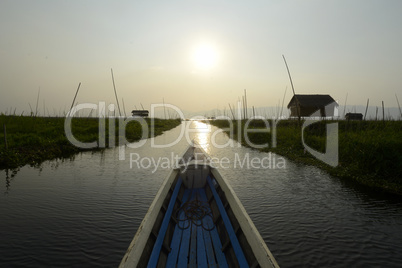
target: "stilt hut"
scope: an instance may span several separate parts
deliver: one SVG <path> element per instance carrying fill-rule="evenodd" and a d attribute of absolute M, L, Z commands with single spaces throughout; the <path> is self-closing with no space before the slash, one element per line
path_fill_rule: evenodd
<path fill-rule="evenodd" d="M 290 117 L 305 117 L 316 116 L 315 112 L 319 111 L 319 116 L 324 117 L 330 117 L 334 115 L 335 108 L 339 106 L 333 98 L 329 95 L 318 95 L 320 94 L 315 95 L 295 94 L 290 101 L 287 107 L 291 112 Z"/>

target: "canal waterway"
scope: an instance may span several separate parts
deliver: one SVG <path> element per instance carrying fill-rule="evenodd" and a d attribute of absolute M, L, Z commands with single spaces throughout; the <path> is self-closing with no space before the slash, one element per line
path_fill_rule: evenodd
<path fill-rule="evenodd" d="M 175 158 L 183 153 L 191 139 L 197 140 L 212 157 L 221 174 L 228 180 L 260 232 L 281 267 L 402 267 L 402 202 L 397 197 L 373 192 L 352 184 L 347 184 L 317 168 L 298 164 L 277 155 L 255 151 L 230 141 L 224 133 L 218 133 L 218 129 L 199 122 L 185 122 L 180 126 L 148 141 L 137 148 L 112 148 L 99 152 L 83 152 L 70 159 L 47 161 L 37 167 L 26 166 L 14 171 L 2 170 L 0 174 L 0 267 L 22 266 L 27 267 L 116 267 L 122 258 L 156 193 L 175 162 Z M 191 130 L 181 135 L 186 126 Z"/>

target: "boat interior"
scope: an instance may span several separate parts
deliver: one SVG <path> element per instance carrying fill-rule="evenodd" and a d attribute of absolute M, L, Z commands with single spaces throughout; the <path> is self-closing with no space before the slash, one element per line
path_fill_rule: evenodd
<path fill-rule="evenodd" d="M 211 167 L 208 164 L 208 160 L 203 153 L 197 154 L 198 149 L 193 147 L 193 151 L 189 150 L 184 156 L 176 176 L 163 203 L 138 264 L 138 267 L 260 267 L 223 191 L 214 176 L 210 171 Z"/>

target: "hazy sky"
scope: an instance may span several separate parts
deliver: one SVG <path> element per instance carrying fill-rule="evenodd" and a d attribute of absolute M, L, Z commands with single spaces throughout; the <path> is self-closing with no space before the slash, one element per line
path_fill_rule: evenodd
<path fill-rule="evenodd" d="M 40 111 L 44 104 L 51 113 L 68 110 L 79 82 L 83 83 L 76 102 L 115 102 L 110 70 L 113 68 L 119 100 L 124 99 L 126 111 L 140 107 L 140 103 L 147 109 L 151 103 L 161 103 L 162 99 L 185 110 L 198 111 L 217 108 L 222 109 L 230 103 L 234 104 L 247 88 L 249 106 L 275 106 L 282 99 L 287 86 L 286 105 L 290 99 L 292 93 L 282 54 L 287 58 L 296 92 L 302 94 L 329 94 L 343 105 L 348 92 L 348 105 L 364 105 L 369 97 L 371 105 L 380 105 L 383 99 L 386 106 L 397 106 L 395 94 L 402 100 L 402 1 L 339 0 L 251 1 L 132 1 L 110 1 L 0 0 L 0 112 L 16 108 L 18 113 L 30 111 L 29 104 L 35 109 L 37 94 L 40 87 Z M 198 46 L 206 46 L 205 52 L 195 60 Z"/>

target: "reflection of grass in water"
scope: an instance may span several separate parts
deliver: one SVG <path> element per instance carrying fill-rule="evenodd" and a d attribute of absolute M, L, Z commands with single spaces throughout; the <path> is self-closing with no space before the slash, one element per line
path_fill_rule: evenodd
<path fill-rule="evenodd" d="M 385 190 L 402 194 L 402 121 L 327 121 L 321 121 L 311 125 L 304 129 L 304 136 L 306 144 L 310 147 L 320 152 L 325 152 L 326 144 L 326 123 L 339 123 L 339 165 L 334 168 L 328 166 L 316 159 L 308 153 L 305 153 L 301 137 L 301 128 L 296 120 L 283 120 L 278 123 L 276 130 L 277 145 L 276 148 L 272 148 L 272 121 L 271 124 L 271 131 L 262 133 L 248 133 L 248 137 L 251 142 L 255 144 L 269 144 L 269 148 L 261 149 L 264 151 L 271 151 L 282 155 L 297 161 L 322 167 L 333 175 L 354 180 L 369 186 L 381 188 Z M 246 146 L 244 135 L 238 135 L 238 122 L 233 122 L 234 134 L 232 138 L 239 140 Z M 255 120 L 249 124 L 249 129 L 264 129 L 266 125 L 260 120 Z M 213 125 L 223 128 L 229 126 L 229 122 L 222 120 L 211 121 Z M 245 122 L 240 123 L 244 126 Z"/>
<path fill-rule="evenodd" d="M 65 134 L 64 127 L 65 117 L 59 117 L 52 118 L 48 117 L 36 117 L 10 116 L 0 115 L 0 125 L 2 130 L 0 134 L 0 167 L 4 168 L 9 167 L 15 167 L 29 163 L 32 164 L 39 163 L 47 159 L 52 159 L 58 157 L 66 157 L 82 150 L 73 146 L 67 139 Z M 74 137 L 81 142 L 88 142 L 99 141 L 99 120 L 96 118 L 72 118 L 71 129 Z M 148 126 L 148 137 L 159 135 L 166 131 L 180 124 L 180 120 L 172 119 L 173 120 L 152 119 L 147 118 L 145 121 Z M 141 139 L 142 135 L 142 128 L 139 122 L 135 121 L 130 121 L 125 128 L 126 138 L 129 143 Z M 109 140 L 109 119 L 105 118 L 105 141 L 107 147 Z M 119 141 L 119 122 L 117 118 L 115 121 L 115 135 L 114 139 L 116 143 Z M 8 150 L 5 150 L 5 143 L 3 127 L 4 123 L 6 126 Z M 153 126 L 154 133 L 151 132 Z"/>

